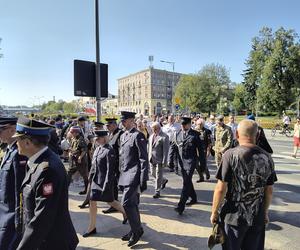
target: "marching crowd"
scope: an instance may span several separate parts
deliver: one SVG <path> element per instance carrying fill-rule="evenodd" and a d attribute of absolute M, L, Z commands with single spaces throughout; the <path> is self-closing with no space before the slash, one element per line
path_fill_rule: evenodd
<path fill-rule="evenodd" d="M 154 116 L 150 121 L 132 112 L 122 111 L 119 124 L 116 118 L 107 118 L 105 123 L 89 121 L 88 117 L 81 117 L 67 120 L 59 116 L 54 119 L 43 120 L 31 118 L 0 117 L 0 139 L 2 151 L 0 174 L 0 250 L 21 249 L 75 249 L 78 243 L 78 239 L 70 217 L 68 206 L 68 187 L 78 173 L 83 178 L 84 188 L 79 194 L 85 196 L 85 200 L 79 207 L 83 209 L 89 207 L 89 225 L 82 237 L 88 237 L 97 233 L 96 227 L 97 201 L 107 202 L 110 207 L 103 213 L 120 212 L 123 216 L 123 224 L 129 223 L 130 231 L 120 239 L 128 242 L 129 247 L 135 245 L 144 233 L 141 222 L 139 207 L 140 194 L 146 190 L 149 174 L 154 177 L 155 187 L 154 199 L 159 199 L 168 182 L 163 174 L 166 168 L 182 177 L 183 184 L 179 201 L 174 209 L 180 216 L 186 207 L 198 203 L 192 180 L 195 169 L 199 176 L 197 183 L 210 179 L 210 172 L 206 161 L 210 155 L 214 157 L 217 167 L 217 184 L 214 194 L 211 218 L 212 225 L 220 225 L 220 230 L 224 230 L 224 237 L 218 238 L 214 235 L 208 242 L 212 244 L 221 242 L 224 249 L 263 249 L 265 225 L 268 221 L 268 209 L 272 196 L 272 185 L 277 180 L 271 155 L 273 152 L 261 127 L 256 124 L 254 115 L 250 115 L 237 124 L 233 115 L 229 117 L 229 122 L 225 124 L 224 115 L 212 116 L 207 120 L 199 114 L 192 117 L 171 115 L 158 117 Z M 69 162 L 66 168 L 62 161 Z M 122 193 L 120 201 L 117 194 Z"/>

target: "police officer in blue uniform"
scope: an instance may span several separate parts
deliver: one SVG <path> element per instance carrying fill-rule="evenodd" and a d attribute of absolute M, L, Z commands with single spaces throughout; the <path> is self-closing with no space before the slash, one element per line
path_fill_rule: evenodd
<path fill-rule="evenodd" d="M 176 133 L 175 139 L 173 143 L 176 149 L 177 157 L 179 166 L 181 167 L 181 171 L 183 180 L 183 186 L 181 194 L 180 200 L 175 210 L 180 216 L 184 210 L 186 205 L 192 205 L 197 203 L 197 197 L 192 181 L 193 174 L 195 169 L 199 163 L 206 168 L 206 158 L 204 153 L 204 149 L 201 141 L 199 133 L 191 128 L 191 118 L 187 117 L 182 117 L 181 124 L 182 126 L 181 130 Z M 187 203 L 187 202 L 190 197 L 192 199 Z"/>
<path fill-rule="evenodd" d="M 136 244 L 143 234 L 143 229 L 141 225 L 140 215 L 138 206 L 140 193 L 147 189 L 148 171 L 149 167 L 147 149 L 147 144 L 145 136 L 134 127 L 134 123 L 135 113 L 131 112 L 121 111 L 121 118 L 122 124 L 126 131 L 121 135 L 120 156 L 120 172 L 119 185 L 123 191 L 122 204 L 124 208 L 131 228 L 130 232 L 122 237 L 122 241 L 128 241 L 128 246 L 130 247 Z"/>
<path fill-rule="evenodd" d="M 96 137 L 95 142 L 98 145 L 94 152 L 92 160 L 92 167 L 90 173 L 92 182 L 91 183 L 90 208 L 90 220 L 87 232 L 83 234 L 83 238 L 88 237 L 97 233 L 96 228 L 97 201 L 102 201 L 106 202 L 117 210 L 123 214 L 123 223 L 124 225 L 127 221 L 126 215 L 124 209 L 114 196 L 115 172 L 116 157 L 114 150 L 108 143 L 108 132 L 104 130 L 96 130 L 94 132 Z"/>
<path fill-rule="evenodd" d="M 36 120 L 21 117 L 18 120 L 14 137 L 17 138 L 17 142 L 19 154 L 27 156 L 28 160 L 27 164 L 28 170 L 21 186 L 21 198 L 23 221 L 23 233 L 22 238 L 17 249 L 20 250 L 74 250 L 79 242 L 69 214 L 68 205 L 68 183 L 65 168 L 58 155 L 51 151 L 47 146 L 49 139 L 50 125 Z"/>
<path fill-rule="evenodd" d="M 9 250 L 16 249 L 20 239 L 22 226 L 20 215 L 20 187 L 25 175 L 26 161 L 26 157 L 19 155 L 17 150 L 16 139 L 12 138 L 15 132 L 17 118 L 7 117 L 0 117 L 0 138 L 1 142 L 8 144 L 6 151 L 0 164 L 0 250 Z"/>
<path fill-rule="evenodd" d="M 119 156 L 120 142 L 120 138 L 124 131 L 118 128 L 117 119 L 115 118 L 106 118 L 106 125 L 107 129 L 109 132 L 109 143 L 113 148 L 115 152 L 116 157 L 116 161 L 114 173 L 115 178 L 114 183 L 114 196 L 117 201 L 118 199 L 118 182 L 120 174 L 119 165 Z M 101 211 L 105 214 L 106 214 L 118 211 L 112 207 L 111 207 L 106 210 Z"/>

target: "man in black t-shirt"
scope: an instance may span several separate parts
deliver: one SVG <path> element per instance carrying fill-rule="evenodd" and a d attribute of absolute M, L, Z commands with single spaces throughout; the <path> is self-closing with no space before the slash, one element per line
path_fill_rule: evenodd
<path fill-rule="evenodd" d="M 237 134 L 237 138 L 239 142 L 239 146 L 229 150 L 223 155 L 221 163 L 216 175 L 218 182 L 216 186 L 214 194 L 211 221 L 212 224 L 216 223 L 219 217 L 218 211 L 225 196 L 225 201 L 221 213 L 221 219 L 224 223 L 226 239 L 223 249 L 246 250 L 264 250 L 265 224 L 269 222 L 268 214 L 268 210 L 272 197 L 273 185 L 277 178 L 274 169 L 274 164 L 270 154 L 261 148 L 255 145 L 258 128 L 257 124 L 251 120 L 244 120 L 239 123 Z"/>

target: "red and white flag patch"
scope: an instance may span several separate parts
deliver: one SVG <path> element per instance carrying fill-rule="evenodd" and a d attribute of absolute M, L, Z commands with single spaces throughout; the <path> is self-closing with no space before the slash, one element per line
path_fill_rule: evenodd
<path fill-rule="evenodd" d="M 44 196 L 48 196 L 53 194 L 53 184 L 51 183 L 46 183 L 48 184 L 43 184 L 43 194 Z"/>

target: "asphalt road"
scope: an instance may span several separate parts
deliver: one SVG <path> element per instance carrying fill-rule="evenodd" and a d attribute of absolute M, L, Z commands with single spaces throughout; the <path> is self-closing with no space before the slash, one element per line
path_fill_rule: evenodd
<path fill-rule="evenodd" d="M 194 184 L 198 197 L 199 203 L 191 207 L 188 207 L 182 216 L 177 215 L 173 209 L 178 201 L 182 184 L 181 177 L 166 171 L 165 176 L 170 180 L 160 199 L 153 199 L 152 196 L 154 192 L 153 182 L 150 181 L 146 192 L 142 194 L 140 208 L 143 225 L 145 232 L 141 241 L 132 249 L 207 249 L 207 238 L 211 231 L 211 226 L 209 221 L 213 191 L 216 181 L 213 177 L 216 169 L 213 161 L 210 161 L 210 170 L 213 178 L 207 182 Z M 274 187 L 274 196 L 270 211 L 270 222 L 267 228 L 266 237 L 266 249 L 281 250 L 293 250 L 300 249 L 298 245 L 300 232 L 300 181 L 299 177 L 300 171 L 300 151 L 297 159 L 292 158 L 292 138 L 287 138 L 280 135 L 273 138 L 269 137 L 269 131 L 265 131 L 274 150 L 273 158 L 275 162 L 278 180 Z M 120 237 L 129 231 L 129 226 L 121 224 L 121 215 L 117 213 L 105 215 L 100 211 L 108 206 L 103 203 L 98 204 L 97 228 L 98 234 L 90 238 L 82 238 L 81 235 L 86 229 L 88 224 L 88 209 L 81 210 L 77 207 L 84 198 L 76 193 L 82 189 L 71 184 L 70 195 L 70 208 L 73 221 L 80 240 L 78 249 L 128 249 L 126 243 L 121 241 Z M 194 175 L 194 183 L 197 179 L 197 175 Z M 214 249 L 221 249 L 217 245 Z"/>

